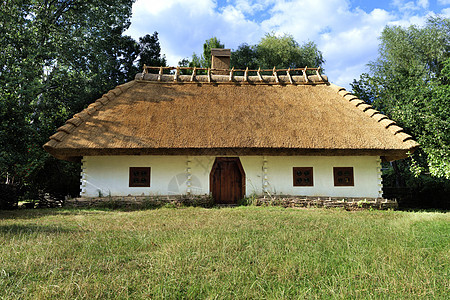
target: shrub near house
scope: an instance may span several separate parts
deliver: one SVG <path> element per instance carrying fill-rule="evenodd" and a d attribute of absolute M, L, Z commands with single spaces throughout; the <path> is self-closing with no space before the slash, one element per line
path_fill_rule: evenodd
<path fill-rule="evenodd" d="M 5 184 L 0 184 L 0 209 L 12 209 L 17 208 L 18 203 L 18 199 L 16 189 L 13 185 Z"/>

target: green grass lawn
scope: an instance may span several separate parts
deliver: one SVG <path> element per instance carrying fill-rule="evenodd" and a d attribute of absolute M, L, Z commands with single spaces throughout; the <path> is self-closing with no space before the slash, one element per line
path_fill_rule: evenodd
<path fill-rule="evenodd" d="M 450 215 L 443 213 L 416 212 L 370 211 L 349 212 L 341 209 L 285 209 L 277 207 L 239 207 L 219 209 L 187 208 L 178 209 L 168 208 L 131 211 L 79 210 L 72 209 L 0 211 L 0 298 L 169 298 L 173 299 L 216 298 L 313 298 L 428 298 L 447 299 L 450 292 Z"/>

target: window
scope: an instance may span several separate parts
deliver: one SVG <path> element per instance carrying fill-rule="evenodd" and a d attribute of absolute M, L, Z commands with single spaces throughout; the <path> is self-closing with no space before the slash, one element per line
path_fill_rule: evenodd
<path fill-rule="evenodd" d="M 354 180 L 353 167 L 335 167 L 333 168 L 334 180 L 334 186 L 354 186 Z"/>
<path fill-rule="evenodd" d="M 311 167 L 294 167 L 293 170 L 293 186 L 313 186 L 313 168 Z"/>
<path fill-rule="evenodd" d="M 150 176 L 151 168 L 149 167 L 130 167 L 129 180 L 129 187 L 150 187 Z"/>

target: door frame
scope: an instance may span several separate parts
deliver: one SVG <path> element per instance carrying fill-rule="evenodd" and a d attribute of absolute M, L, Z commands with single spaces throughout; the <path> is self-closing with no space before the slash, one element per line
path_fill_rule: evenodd
<path fill-rule="evenodd" d="M 246 183 L 245 176 L 245 172 L 243 168 L 239 157 L 216 157 L 210 172 L 210 194 L 213 195 L 213 183 L 214 173 L 217 168 L 219 163 L 221 162 L 228 161 L 235 161 L 238 167 L 241 177 L 241 193 L 240 197 L 241 199 L 245 197 L 246 192 L 246 188 L 245 181 Z M 216 201 L 215 198 L 214 201 Z"/>

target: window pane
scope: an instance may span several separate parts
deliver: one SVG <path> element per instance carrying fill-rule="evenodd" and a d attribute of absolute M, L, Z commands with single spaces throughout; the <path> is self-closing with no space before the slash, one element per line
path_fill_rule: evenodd
<path fill-rule="evenodd" d="M 293 186 L 297 186 L 301 187 L 308 186 L 313 186 L 313 168 L 311 167 L 293 167 Z"/>
<path fill-rule="evenodd" d="M 129 186 L 132 187 L 150 187 L 150 182 L 151 168 L 149 167 L 130 167 L 129 170 Z"/>
<path fill-rule="evenodd" d="M 335 186 L 354 186 L 354 180 L 353 167 L 334 167 L 333 169 L 334 183 Z"/>

